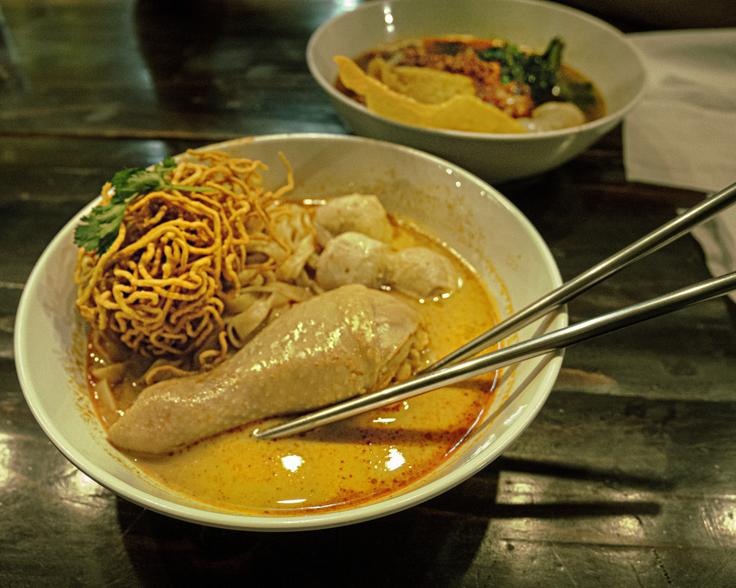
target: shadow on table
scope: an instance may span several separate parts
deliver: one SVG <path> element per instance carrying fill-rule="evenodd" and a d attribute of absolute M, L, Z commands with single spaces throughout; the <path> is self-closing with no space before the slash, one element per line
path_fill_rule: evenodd
<path fill-rule="evenodd" d="M 590 481 L 614 482 L 623 486 L 654 490 L 669 490 L 673 484 L 649 478 L 528 460 L 501 458 L 472 479 L 439 497 L 409 510 L 380 519 L 347 527 L 299 533 L 258 533 L 230 531 L 186 523 L 144 510 L 122 499 L 118 499 L 118 520 L 125 547 L 132 565 L 143 584 L 178 583 L 242 578 L 253 585 L 277 586 L 298 584 L 302 586 L 324 585 L 325 578 L 338 585 L 375 586 L 412 584 L 441 586 L 458 584 L 472 565 L 493 522 L 511 518 L 573 520 L 578 518 L 656 515 L 661 511 L 658 503 L 640 500 L 529 504 L 500 504 L 496 502 L 500 471 L 513 470 Z M 495 560 L 493 573 L 503 577 L 503 561 Z"/>
<path fill-rule="evenodd" d="M 253 586 L 308 586 L 327 585 L 346 586 L 427 585 L 446 585 L 462 577 L 471 564 L 485 535 L 489 518 L 453 512 L 438 515 L 422 507 L 412 509 L 387 517 L 352 526 L 298 533 L 261 533 L 230 531 L 186 523 L 155 514 L 118 499 L 118 520 L 130 561 L 142 584 L 181 583 L 241 578 Z"/>

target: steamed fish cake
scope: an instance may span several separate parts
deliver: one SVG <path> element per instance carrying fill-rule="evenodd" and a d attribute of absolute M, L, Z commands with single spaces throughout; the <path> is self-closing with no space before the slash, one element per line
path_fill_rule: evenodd
<path fill-rule="evenodd" d="M 353 194 L 330 199 L 317 209 L 315 216 L 316 227 L 323 248 L 315 267 L 315 280 L 320 287 L 328 290 L 349 284 L 360 284 L 373 288 L 395 290 L 417 299 L 449 295 L 459 286 L 459 277 L 448 258 L 425 247 L 412 247 L 395 250 L 389 245 L 394 234 L 385 210 L 376 195 Z"/>
<path fill-rule="evenodd" d="M 367 194 L 352 194 L 327 200 L 324 205 L 318 207 L 315 213 L 315 219 L 318 229 L 323 229 L 318 235 L 323 245 L 333 236 L 352 231 L 360 233 L 382 242 L 387 242 L 392 238 L 393 230 L 386 212 L 376 195 Z"/>
<path fill-rule="evenodd" d="M 451 294 L 458 286 L 459 275 L 447 258 L 425 247 L 412 247 L 395 251 L 385 244 L 356 232 L 346 232 L 328 242 L 317 263 L 316 279 L 318 284 L 327 290 L 339 287 L 349 283 L 358 283 L 369 287 L 393 289 L 418 299 L 422 299 Z"/>

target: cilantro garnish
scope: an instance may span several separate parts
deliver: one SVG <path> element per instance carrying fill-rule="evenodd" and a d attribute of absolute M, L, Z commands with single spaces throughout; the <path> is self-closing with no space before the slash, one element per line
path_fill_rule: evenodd
<path fill-rule="evenodd" d="M 101 204 L 92 209 L 89 214 L 83 217 L 75 230 L 74 241 L 76 245 L 90 252 L 104 253 L 115 240 L 119 232 L 126 208 L 136 197 L 155 190 L 173 189 L 194 192 L 210 192 L 212 188 L 170 184 L 165 177 L 175 169 L 177 164 L 173 158 L 168 158 L 150 168 L 127 168 L 115 173 L 110 182 L 114 191 L 108 204 Z"/>

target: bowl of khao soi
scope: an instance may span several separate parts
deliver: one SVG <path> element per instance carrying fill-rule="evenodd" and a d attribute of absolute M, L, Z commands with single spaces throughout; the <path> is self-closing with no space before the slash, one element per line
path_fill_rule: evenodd
<path fill-rule="evenodd" d="M 487 465 L 529 424 L 546 399 L 559 369 L 561 357 L 529 361 L 288 438 L 259 440 L 252 433 L 300 414 L 407 379 L 561 282 L 547 246 L 524 216 L 497 191 L 451 163 L 408 148 L 363 138 L 322 135 L 278 135 L 231 141 L 198 149 L 153 164 L 111 172 L 98 198 L 71 220 L 48 246 L 32 272 L 18 309 L 16 337 L 17 368 L 26 400 L 48 437 L 83 472 L 123 497 L 164 514 L 199 523 L 237 529 L 268 530 L 314 529 L 358 522 L 407 508 L 454 486 Z M 516 337 L 531 337 L 539 325 L 530 325 Z M 549 328 L 566 324 L 566 315 L 560 314 Z"/>
<path fill-rule="evenodd" d="M 580 153 L 621 120 L 637 100 L 644 88 L 644 71 L 636 50 L 619 31 L 590 15 L 552 3 L 521 0 L 439 2 L 435 0 L 396 0 L 387 3 L 365 5 L 327 21 L 312 35 L 306 54 L 311 73 L 327 93 L 344 123 L 358 134 L 395 141 L 430 151 L 447 158 L 494 182 L 535 175 L 559 165 Z"/>

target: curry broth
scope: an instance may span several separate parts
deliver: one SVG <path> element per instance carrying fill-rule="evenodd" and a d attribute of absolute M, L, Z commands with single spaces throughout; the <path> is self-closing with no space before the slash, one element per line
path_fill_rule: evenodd
<path fill-rule="evenodd" d="M 190 498 L 219 509 L 256 514 L 298 513 L 339 509 L 373 500 L 398 490 L 422 477 L 442 462 L 470 433 L 486 411 L 493 397 L 494 377 L 486 376 L 446 388 L 290 438 L 274 440 L 257 440 L 250 435 L 255 427 L 264 428 L 276 420 L 261 421 L 203 440 L 184 450 L 162 457 L 127 454 L 143 472 L 161 484 Z M 478 277 L 456 256 L 408 223 L 398 223 L 392 245 L 397 249 L 413 246 L 427 247 L 440 251 L 452 260 L 462 278 L 462 287 L 446 298 L 418 301 L 402 297 L 420 311 L 429 336 L 432 356 L 439 358 L 497 322 L 496 307 Z M 94 377 L 89 377 L 91 395 L 101 421 L 107 427 L 118 417 L 104 407 Z M 134 397 L 136 390 L 114 390 L 117 396 Z M 90 353 L 89 365 L 94 365 L 94 354 Z"/>

